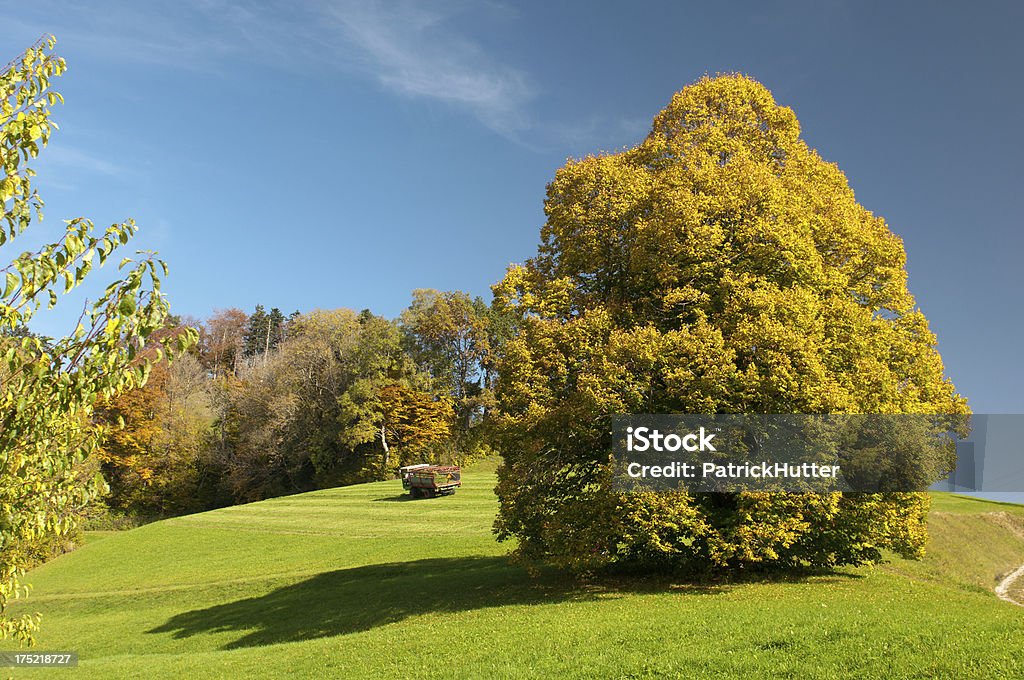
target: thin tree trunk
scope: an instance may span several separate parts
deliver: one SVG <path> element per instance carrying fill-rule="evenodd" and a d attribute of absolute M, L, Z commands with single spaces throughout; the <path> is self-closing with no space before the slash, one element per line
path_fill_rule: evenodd
<path fill-rule="evenodd" d="M 268 326 L 267 330 L 265 347 L 264 358 L 264 366 L 266 365 L 267 357 L 269 350 L 269 345 L 271 326 L 271 321 L 268 317 Z"/>

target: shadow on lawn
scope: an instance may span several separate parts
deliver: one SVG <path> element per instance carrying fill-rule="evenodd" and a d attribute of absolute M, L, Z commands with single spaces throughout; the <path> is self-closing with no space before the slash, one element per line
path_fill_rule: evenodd
<path fill-rule="evenodd" d="M 404 492 L 397 495 L 379 497 L 371 499 L 374 502 L 397 502 L 420 501 L 431 503 L 435 503 L 452 502 L 448 499 L 453 499 L 455 495 L 445 495 L 427 498 L 414 498 L 408 492 Z"/>
<path fill-rule="evenodd" d="M 540 603 L 593 596 L 566 579 L 531 579 L 524 569 L 511 565 L 506 557 L 464 557 L 372 565 L 321 573 L 309 579 L 277 589 L 265 595 L 178 614 L 148 633 L 172 633 L 175 638 L 235 630 L 246 634 L 223 647 L 229 649 L 333 636 L 363 631 L 421 614 L 463 611 L 504 605 Z"/>
<path fill-rule="evenodd" d="M 429 559 L 358 567 L 326 572 L 260 596 L 177 614 L 148 634 L 169 633 L 179 639 L 195 635 L 235 631 L 244 634 L 222 648 L 231 649 L 335 636 L 363 631 L 423 614 L 456 612 L 510 605 L 612 599 L 632 593 L 674 592 L 681 595 L 716 594 L 728 591 L 733 583 L 672 584 L 664 579 L 626 579 L 585 585 L 553 572 L 532 579 L 524 569 L 510 563 L 507 557 L 466 557 Z"/>

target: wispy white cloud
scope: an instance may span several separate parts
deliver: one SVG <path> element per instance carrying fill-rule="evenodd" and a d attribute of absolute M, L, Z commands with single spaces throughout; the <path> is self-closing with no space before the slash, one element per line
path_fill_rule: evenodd
<path fill-rule="evenodd" d="M 385 5 L 375 2 L 351 2 L 342 4 L 324 4 L 322 10 L 339 30 L 341 39 L 360 53 L 360 66 L 384 87 L 401 95 L 434 99 L 467 109 L 491 129 L 511 137 L 531 126 L 527 106 L 536 94 L 525 72 L 499 62 L 489 55 L 479 43 L 455 30 L 450 24 L 450 16 L 409 3 Z"/>
<path fill-rule="evenodd" d="M 456 22 L 470 14 L 504 22 L 515 16 L 510 10 L 487 0 L 453 3 L 401 0 L 318 0 L 253 3 L 242 0 L 197 0 L 159 5 L 112 2 L 83 5 L 53 4 L 40 0 L 35 19 L 15 16 L 0 5 L 0 38 L 9 32 L 30 35 L 53 31 L 66 46 L 110 58 L 228 75 L 238 59 L 284 69 L 307 68 L 310 64 L 344 71 L 369 79 L 398 96 L 438 101 L 471 115 L 492 130 L 512 139 L 531 127 L 530 104 L 536 93 L 528 75 L 487 50 L 480 40 L 457 28 Z"/>
<path fill-rule="evenodd" d="M 55 34 L 63 51 L 68 49 L 117 60 L 190 69 L 201 68 L 206 71 L 216 64 L 216 57 L 232 50 L 229 42 L 216 40 L 202 31 L 188 30 L 183 26 L 176 26 L 157 10 L 133 5 L 115 8 L 109 6 L 61 5 L 42 0 L 32 7 L 41 16 L 37 18 L 13 15 L 0 7 L 0 36 L 8 43 L 18 36 L 23 43 L 44 34 Z"/>
<path fill-rule="evenodd" d="M 122 177 L 127 173 L 127 169 L 122 166 L 96 156 L 84 150 L 57 143 L 53 143 L 47 146 L 40 159 L 44 162 L 55 165 L 65 169 L 115 177 Z"/>

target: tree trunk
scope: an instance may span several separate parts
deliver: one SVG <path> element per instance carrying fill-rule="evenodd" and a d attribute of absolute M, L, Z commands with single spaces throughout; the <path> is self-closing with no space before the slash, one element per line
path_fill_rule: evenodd
<path fill-rule="evenodd" d="M 266 365 L 267 355 L 269 351 L 269 343 L 271 328 L 271 322 L 268 317 L 268 325 L 266 339 L 264 357 L 264 366 Z"/>

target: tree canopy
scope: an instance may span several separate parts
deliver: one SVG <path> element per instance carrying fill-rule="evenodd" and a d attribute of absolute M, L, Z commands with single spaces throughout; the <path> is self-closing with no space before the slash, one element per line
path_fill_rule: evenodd
<path fill-rule="evenodd" d="M 33 252 L 23 252 L 0 269 L 0 371 L 0 638 L 13 637 L 28 641 L 38 625 L 37 617 L 27 616 L 14 620 L 5 616 L 7 602 L 25 592 L 19 581 L 25 570 L 25 557 L 19 546 L 26 541 L 73 530 L 79 510 L 106 486 L 99 475 L 83 477 L 83 463 L 103 439 L 104 428 L 91 419 L 94 400 L 146 384 L 153 362 L 178 353 L 196 339 L 192 329 L 164 338 L 151 356 L 143 352 L 148 338 L 165 324 L 170 308 L 159 287 L 167 267 L 151 253 L 120 261 L 121 276 L 83 310 L 77 327 L 67 336 L 54 340 L 19 332 L 43 306 L 54 308 L 62 295 L 77 287 L 96 265 L 100 265 L 129 241 L 137 229 L 133 222 L 116 223 L 97 236 L 89 219 L 68 220 L 64 237 Z M 32 185 L 32 163 L 57 127 L 50 119 L 51 107 L 63 99 L 50 88 L 50 81 L 65 71 L 65 61 L 52 54 L 54 39 L 48 38 L 28 50 L 0 72 L 0 204 L 0 248 L 6 253 L 34 218 L 41 217 L 42 202 Z"/>
<path fill-rule="evenodd" d="M 882 219 L 858 204 L 842 172 L 805 144 L 794 111 L 777 104 L 767 88 L 742 74 L 707 77 L 677 93 L 655 119 L 647 138 L 633 149 L 568 161 L 549 184 L 538 255 L 509 271 L 494 288 L 498 304 L 521 317 L 520 331 L 502 350 L 497 394 L 505 463 L 499 471 L 500 512 L 495 527 L 500 538 L 518 538 L 518 553 L 583 571 L 615 562 L 650 562 L 694 569 L 755 564 L 844 564 L 878 560 L 884 547 L 912 556 L 923 551 L 926 498 L 923 494 L 829 495 L 715 494 L 622 494 L 612 491 L 609 475 L 611 414 L 626 413 L 967 413 L 967 404 L 945 377 L 934 334 L 907 289 L 903 244 Z"/>

